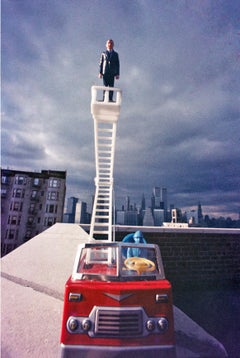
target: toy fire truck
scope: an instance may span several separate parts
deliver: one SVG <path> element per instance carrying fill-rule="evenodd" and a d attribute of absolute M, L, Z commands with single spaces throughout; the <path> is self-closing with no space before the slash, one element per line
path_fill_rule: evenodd
<path fill-rule="evenodd" d="M 80 245 L 76 258 L 72 275 L 66 283 L 62 332 L 61 340 L 62 346 L 62 357 L 175 357 L 174 336 L 173 311 L 171 285 L 165 278 L 159 249 L 157 245 L 147 244 L 113 243 L 97 241 Z M 129 256 L 129 252 L 138 252 L 141 256 Z"/>
<path fill-rule="evenodd" d="M 116 124 L 120 109 L 121 92 L 114 88 L 99 87 L 93 86 L 92 91 L 92 113 L 94 118 L 95 134 L 96 169 L 97 175 L 95 180 L 96 190 L 89 238 L 89 242 L 79 245 L 72 274 L 66 283 L 61 338 L 61 352 L 62 358 L 78 357 L 108 358 L 115 357 L 175 357 L 174 327 L 171 283 L 165 278 L 159 245 L 147 244 L 141 235 L 129 235 L 121 242 L 114 242 L 112 235 L 112 190 L 113 180 L 112 176 L 116 129 Z M 116 91 L 117 97 L 115 102 L 108 103 L 106 94 L 109 90 Z M 97 93 L 99 89 L 105 91 L 105 99 L 102 103 L 97 100 Z M 93 239 L 101 235 L 101 239 Z"/>

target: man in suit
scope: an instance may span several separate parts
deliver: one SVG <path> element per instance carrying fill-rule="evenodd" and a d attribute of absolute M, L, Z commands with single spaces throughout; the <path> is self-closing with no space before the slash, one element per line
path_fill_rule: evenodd
<path fill-rule="evenodd" d="M 104 86 L 109 87 L 114 87 L 114 78 L 119 79 L 120 67 L 119 58 L 118 53 L 114 51 L 113 46 L 114 48 L 114 43 L 112 39 L 108 39 L 106 43 L 106 51 L 102 52 L 100 59 L 99 68 L 99 78 L 103 78 L 103 82 Z M 113 91 L 109 91 L 109 101 L 113 102 Z"/>

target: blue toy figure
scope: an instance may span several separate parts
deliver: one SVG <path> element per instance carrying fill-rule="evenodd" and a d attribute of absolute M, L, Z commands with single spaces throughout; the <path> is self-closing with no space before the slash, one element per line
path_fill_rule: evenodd
<path fill-rule="evenodd" d="M 123 242 L 141 244 L 146 244 L 146 240 L 144 239 L 143 234 L 140 230 L 139 230 L 134 233 L 128 234 L 128 235 L 124 237 Z M 127 258 L 132 257 L 144 257 L 144 251 L 146 250 L 139 248 L 133 248 L 131 247 L 127 249 Z"/>

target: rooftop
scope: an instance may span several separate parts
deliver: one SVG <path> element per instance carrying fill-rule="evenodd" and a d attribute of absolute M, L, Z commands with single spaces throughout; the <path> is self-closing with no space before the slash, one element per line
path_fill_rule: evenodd
<path fill-rule="evenodd" d="M 60 356 L 60 336 L 64 289 L 65 283 L 71 273 L 78 244 L 88 241 L 88 234 L 77 224 L 63 224 L 58 223 L 21 246 L 1 259 L 2 313 L 2 342 L 1 346 L 2 356 L 6 358 L 17 357 L 55 357 Z M 174 306 L 176 342 L 177 340 L 177 357 L 223 357 L 227 357 L 225 349 L 215 338 L 211 336 L 181 311 Z"/>

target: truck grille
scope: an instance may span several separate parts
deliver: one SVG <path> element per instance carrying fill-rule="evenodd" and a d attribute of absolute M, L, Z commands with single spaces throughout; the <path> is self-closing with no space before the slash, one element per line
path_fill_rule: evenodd
<path fill-rule="evenodd" d="M 113 309 L 109 309 L 98 308 L 96 313 L 96 317 L 95 334 L 97 335 L 116 336 L 114 337 L 121 336 L 139 336 L 142 332 L 142 309 L 136 308 L 138 309 L 128 309 L 124 308 L 124 309 L 119 308 Z"/>

